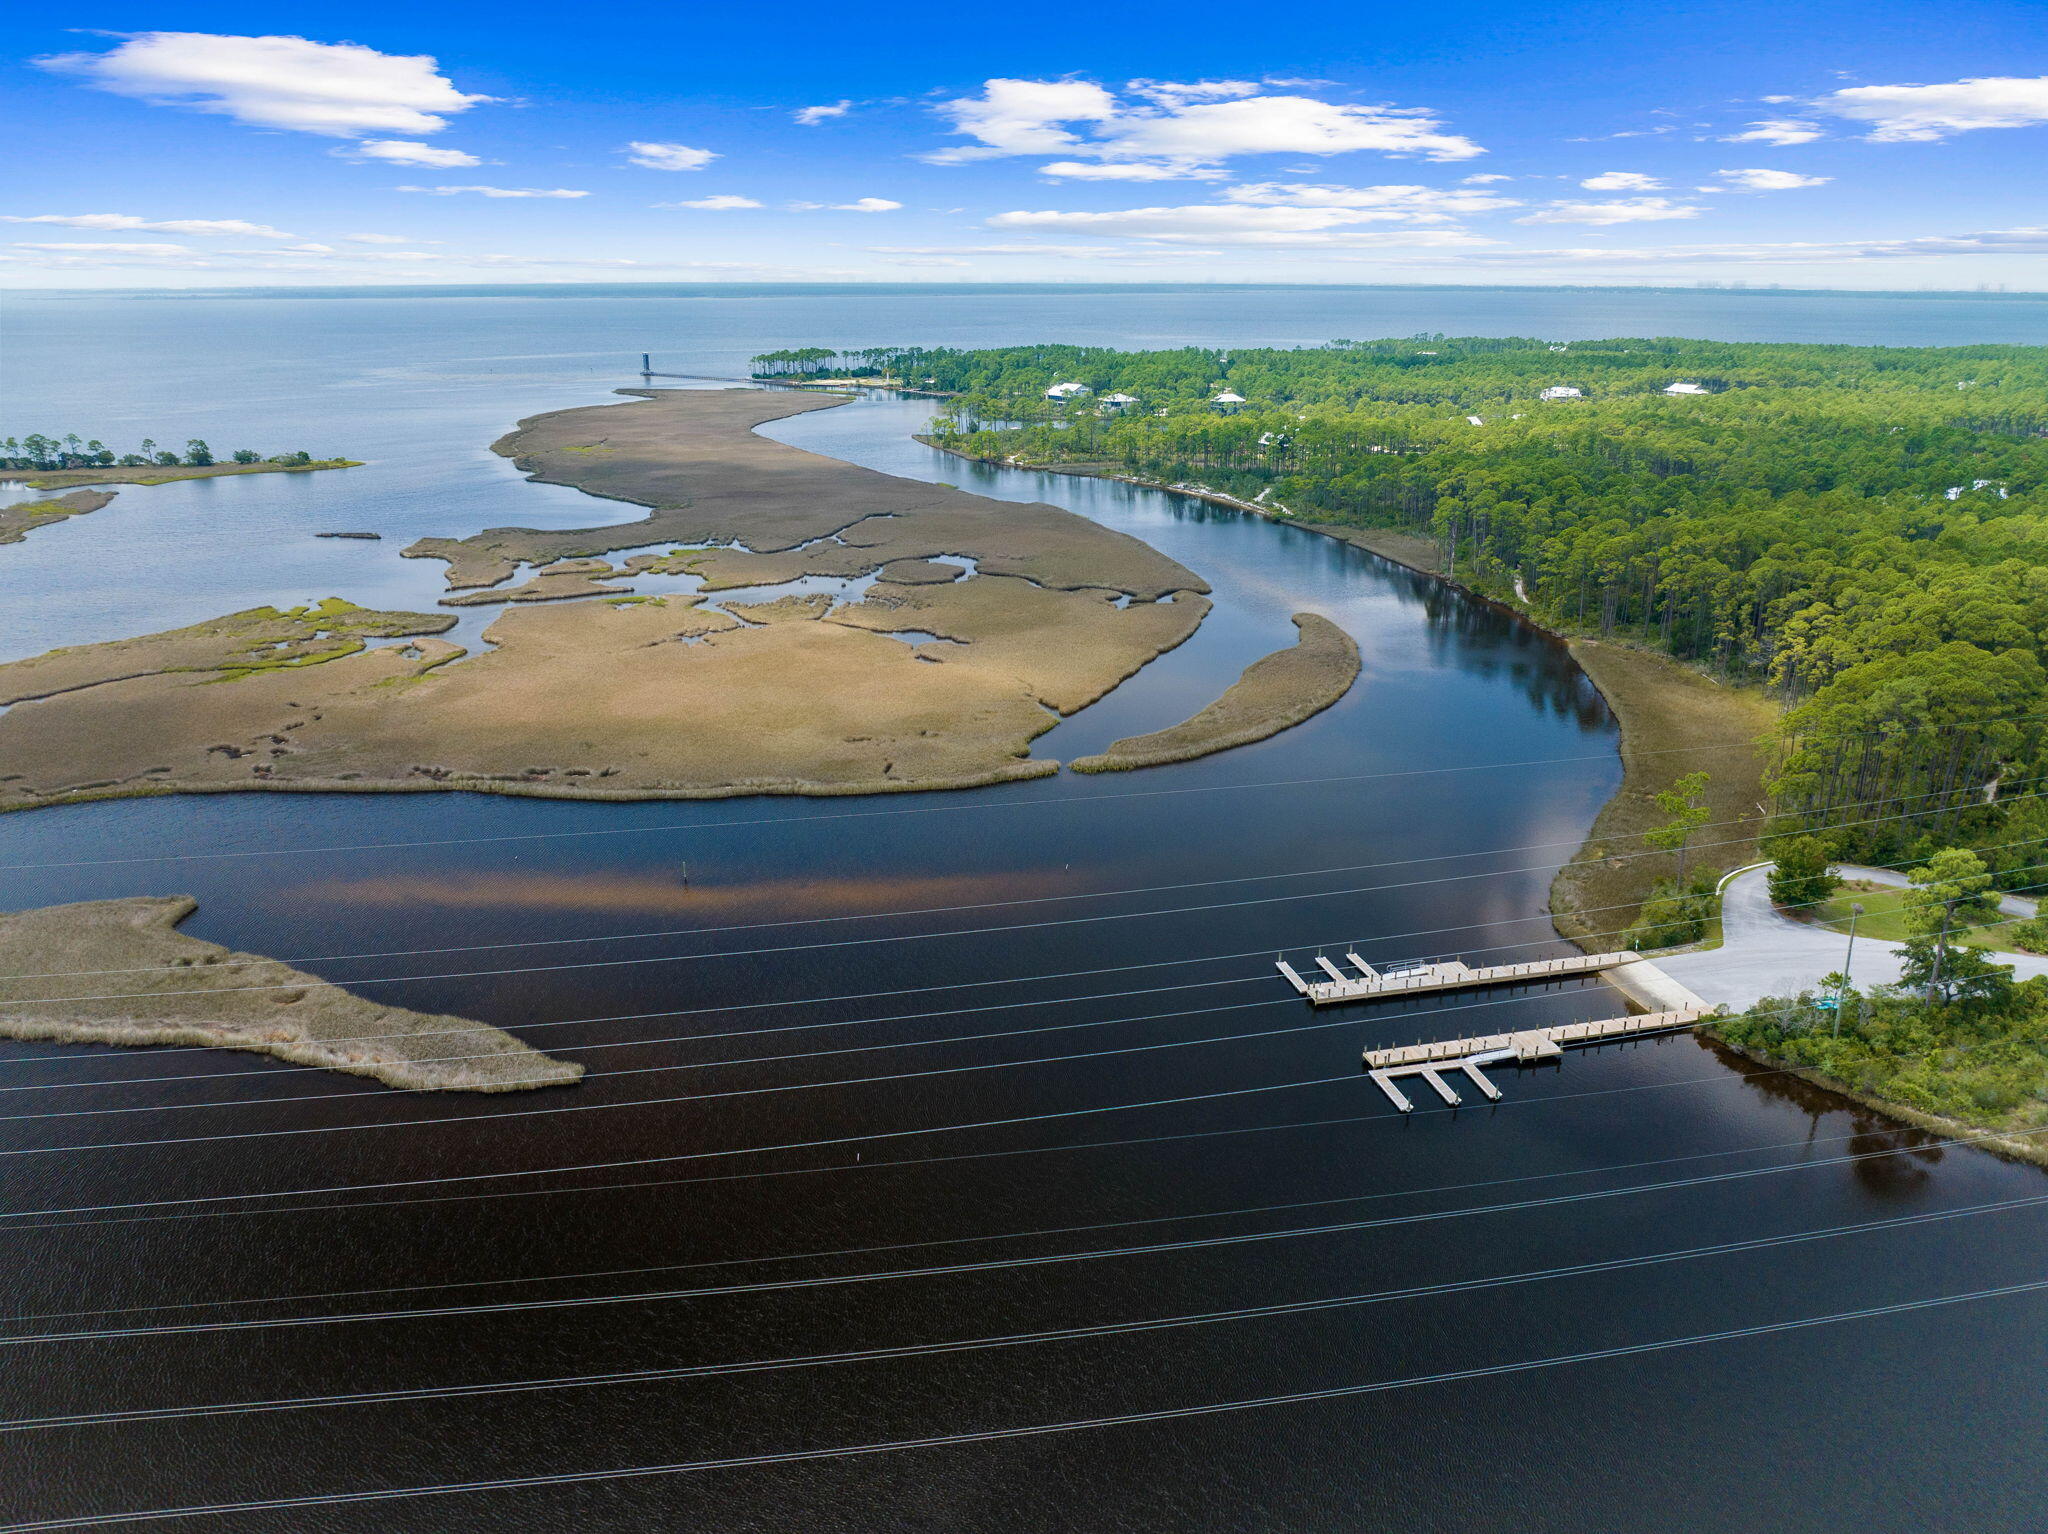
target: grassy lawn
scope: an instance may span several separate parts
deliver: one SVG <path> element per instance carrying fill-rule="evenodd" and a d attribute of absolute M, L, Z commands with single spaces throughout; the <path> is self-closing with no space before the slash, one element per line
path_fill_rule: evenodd
<path fill-rule="evenodd" d="M 1905 891 L 1850 879 L 1833 897 L 1804 918 L 1847 934 L 1852 903 L 1864 906 L 1864 913 L 1857 921 L 1857 937 L 1902 944 L 1909 936 L 1905 919 Z M 1953 933 L 1952 938 L 1968 945 L 1992 951 L 2015 952 L 2006 938 L 2011 925 L 1977 926 Z"/>

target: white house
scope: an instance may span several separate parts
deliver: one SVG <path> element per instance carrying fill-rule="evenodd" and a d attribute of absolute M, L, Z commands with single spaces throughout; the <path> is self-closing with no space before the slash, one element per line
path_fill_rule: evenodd
<path fill-rule="evenodd" d="M 1053 402 L 1063 403 L 1089 395 L 1092 391 L 1091 387 L 1079 382 L 1061 382 L 1049 387 L 1045 392 L 1045 397 Z"/>
<path fill-rule="evenodd" d="M 1139 403 L 1136 397 L 1119 392 L 1106 395 L 1101 398 L 1100 404 L 1105 413 L 1119 413 Z"/>
<path fill-rule="evenodd" d="M 1469 415 L 1465 418 L 1471 425 L 1480 426 L 1486 423 L 1483 418 L 1475 415 Z"/>
<path fill-rule="evenodd" d="M 1583 391 L 1577 387 L 1565 385 L 1552 385 L 1540 391 L 1539 400 L 1551 401 L 1583 397 Z"/>
<path fill-rule="evenodd" d="M 1712 391 L 1697 383 L 1680 381 L 1669 384 L 1662 392 L 1667 396 L 1706 395 Z"/>
<path fill-rule="evenodd" d="M 1212 397 L 1211 403 L 1220 413 L 1234 413 L 1247 402 L 1244 397 L 1230 390 L 1225 390 Z"/>

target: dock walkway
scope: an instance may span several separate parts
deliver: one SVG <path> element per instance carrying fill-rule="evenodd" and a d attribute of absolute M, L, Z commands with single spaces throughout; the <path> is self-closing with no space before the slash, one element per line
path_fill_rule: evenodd
<path fill-rule="evenodd" d="M 1481 1037 L 1445 1040 L 1364 1051 L 1363 1062 L 1375 1082 L 1402 1113 L 1411 1112 L 1414 1104 L 1395 1083 L 1397 1078 L 1419 1076 L 1450 1106 L 1463 1101 L 1444 1076 L 1459 1071 L 1491 1101 L 1501 1096 L 1482 1072 L 1485 1065 L 1504 1062 L 1531 1063 L 1560 1056 L 1564 1049 L 1687 1029 L 1709 1014 L 1705 1007 L 1687 1008 L 1566 1024 Z"/>
<path fill-rule="evenodd" d="M 1378 970 L 1351 951 L 1343 959 L 1358 972 L 1354 975 L 1319 953 L 1312 962 L 1330 978 L 1312 981 L 1284 959 L 1276 960 L 1276 969 L 1313 1005 L 1320 1006 L 1475 987 L 1529 983 L 1598 973 L 1637 962 L 1641 956 L 1631 950 L 1604 954 L 1579 955 L 1476 968 L 1454 959 Z"/>

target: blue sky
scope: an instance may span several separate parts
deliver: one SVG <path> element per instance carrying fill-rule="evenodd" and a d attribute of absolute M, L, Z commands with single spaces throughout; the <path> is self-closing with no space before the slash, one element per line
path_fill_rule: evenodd
<path fill-rule="evenodd" d="M 370 2 L 346 6 L 106 5 L 16 24 L 7 35 L 1 129 L 18 154 L 0 210 L 0 284 L 27 287 L 660 280 L 1550 282 L 2048 289 L 2048 11 L 2036 0 L 1672 3 L 1219 4 L 881 8 L 832 3 L 473 7 Z"/>

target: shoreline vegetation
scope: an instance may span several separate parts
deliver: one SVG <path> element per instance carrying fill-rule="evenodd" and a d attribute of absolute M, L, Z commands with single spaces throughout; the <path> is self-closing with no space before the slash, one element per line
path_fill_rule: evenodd
<path fill-rule="evenodd" d="M 152 486 L 183 480 L 269 473 L 298 473 L 363 466 L 360 461 L 336 458 L 246 463 L 210 463 L 203 465 L 153 465 L 40 469 L 0 469 L 0 481 L 25 483 L 36 490 L 55 490 L 109 484 Z"/>
<path fill-rule="evenodd" d="M 448 562 L 449 604 L 507 600 L 477 656 L 439 638 L 451 615 L 367 612 L 337 598 L 304 610 L 257 609 L 177 631 L 59 651 L 1 667 L 0 810 L 139 794 L 240 791 L 469 791 L 590 799 L 710 798 L 769 793 L 835 795 L 961 788 L 1052 774 L 1060 764 L 1028 757 L 1030 742 L 1193 634 L 1209 610 L 1206 582 L 1146 544 L 1054 506 L 989 501 L 948 486 L 906 481 L 773 442 L 753 427 L 844 400 L 746 390 L 625 391 L 631 402 L 553 412 L 526 420 L 494 446 L 533 478 L 650 508 L 640 520 L 571 531 L 493 528 L 464 539 L 422 539 L 403 553 Z M 744 602 L 744 592 L 810 578 L 875 579 L 855 600 L 821 593 Z M 701 575 L 702 592 L 641 596 L 629 582 L 640 573 Z M 617 568 L 601 556 L 668 543 L 668 552 L 635 554 Z"/>
<path fill-rule="evenodd" d="M 1196 758 L 1272 737 L 1337 703 L 1351 687 L 1362 668 L 1358 647 L 1349 634 L 1319 614 L 1299 613 L 1291 618 L 1299 633 L 1297 644 L 1254 661 L 1221 697 L 1182 723 L 1154 733 L 1116 740 L 1101 753 L 1069 762 L 1072 771 L 1087 773 L 1124 771 Z"/>
<path fill-rule="evenodd" d="M 586 1068 L 537 1051 L 506 1032 L 476 1021 L 371 1002 L 287 964 L 184 935 L 176 927 L 198 908 L 190 896 L 151 896 L 86 902 L 0 914 L 0 1038 L 88 1044 L 225 1048 L 266 1054 L 285 1062 L 369 1078 L 399 1090 L 498 1093 L 576 1084 Z M 92 974 L 93 998 L 64 997 L 80 972 Z"/>
<path fill-rule="evenodd" d="M 1575 635 L 1546 623 L 1507 593 L 1483 591 L 1449 575 L 1445 544 L 1415 533 L 1294 517 L 1273 506 L 1188 482 L 1171 483 L 1121 471 L 1112 463 L 1040 463 L 975 453 L 937 436 L 920 434 L 917 440 L 940 451 L 975 461 L 1121 482 L 1182 494 L 1342 541 L 1514 613 L 1519 619 L 1564 644 L 1616 716 L 1624 776 L 1578 849 L 1553 879 L 1550 910 L 1557 933 L 1590 953 L 1613 947 L 1617 935 L 1628 931 L 1664 873 L 1663 858 L 1643 856 L 1640 833 L 1661 823 L 1652 800 L 1681 764 L 1710 746 L 1716 761 L 1705 796 L 1714 813 L 1713 846 L 1697 850 L 1693 866 L 1719 873 L 1752 862 L 1769 819 L 1765 813 L 1767 758 L 1759 744 L 1782 716 L 1779 707 L 1760 690 L 1723 684 L 1673 658 L 1626 643 Z M 1126 742 L 1119 742 L 1090 762 L 1103 761 Z M 1073 762 L 1073 770 L 1114 770 Z"/>
<path fill-rule="evenodd" d="M 1136 352 L 1069 346 L 900 350 L 858 357 L 864 366 L 951 392 L 932 438 L 971 457 L 1052 469 L 1070 465 L 1197 492 L 1292 522 L 1394 531 L 1436 545 L 1437 559 L 1406 559 L 1561 634 L 1635 649 L 1752 693 L 1783 710 L 1761 742 L 1772 835 L 1823 832 L 1843 860 L 1916 861 L 1947 845 L 1974 845 L 2008 886 L 2048 853 L 2048 811 L 2022 790 L 2048 761 L 2048 590 L 2039 553 L 2048 519 L 2048 353 L 2019 346 L 1881 347 L 1627 338 L 1569 342 L 1434 335 L 1300 347 Z M 1673 760 L 1664 788 L 1691 774 Z"/>

